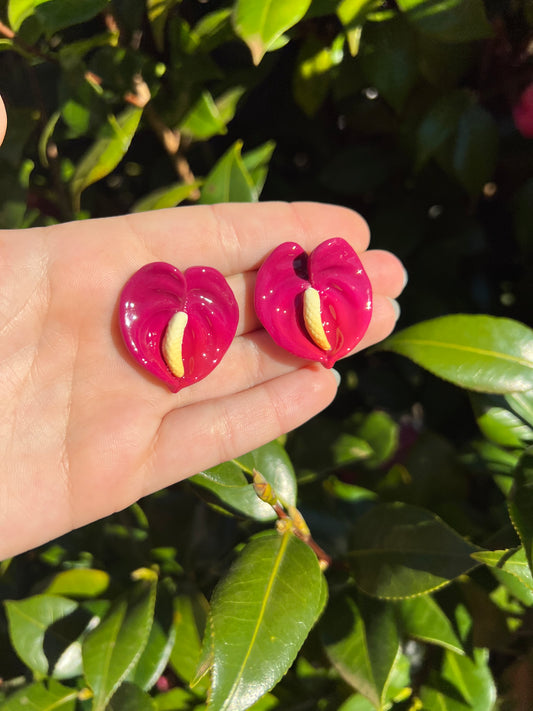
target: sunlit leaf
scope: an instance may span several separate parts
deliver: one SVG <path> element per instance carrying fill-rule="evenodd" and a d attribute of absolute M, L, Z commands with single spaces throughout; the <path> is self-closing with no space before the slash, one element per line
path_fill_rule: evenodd
<path fill-rule="evenodd" d="M 83 2 L 65 2 L 65 0 L 9 0 L 8 9 L 8 18 L 12 29 L 18 31 L 24 21 L 32 15 L 36 16 L 48 36 L 60 30 L 89 20 L 106 7 L 110 0 L 83 0 Z"/>
<path fill-rule="evenodd" d="M 47 587 L 45 592 L 48 594 L 85 598 L 96 597 L 102 594 L 108 588 L 110 577 L 108 573 L 102 570 L 91 569 L 87 568 L 75 568 L 69 570 L 61 571 L 55 576 Z"/>
<path fill-rule="evenodd" d="M 361 596 L 357 600 L 346 596 L 339 599 L 333 599 L 320 624 L 320 634 L 328 656 L 335 668 L 348 683 L 366 697 L 379 709 L 383 708 L 392 671 L 400 651 L 400 641 L 396 624 L 394 608 L 390 604 Z"/>
<path fill-rule="evenodd" d="M 357 519 L 353 527 L 352 542 L 349 553 L 349 560 L 356 584 L 366 593 L 377 597 L 394 599 L 420 595 L 441 587 L 472 568 L 475 564 L 470 555 L 479 549 L 461 537 L 435 515 L 421 509 L 399 503 L 377 505 Z"/>
<path fill-rule="evenodd" d="M 421 32 L 444 41 L 453 42 L 466 42 L 486 38 L 492 36 L 492 28 L 488 20 L 482 0 L 397 0 L 399 7 Z"/>
<path fill-rule="evenodd" d="M 191 196 L 201 185 L 201 181 L 196 181 L 192 183 L 177 183 L 159 188 L 142 197 L 132 206 L 131 211 L 132 213 L 168 208 L 176 206 Z"/>
<path fill-rule="evenodd" d="M 276 533 L 264 535 L 251 541 L 240 554 L 228 574 L 219 584 L 213 596 L 211 609 L 213 654 L 212 683 L 208 708 L 212 711 L 241 711 L 247 708 L 275 685 L 288 669 L 316 620 L 323 600 L 322 577 L 316 556 L 307 545 L 288 532 L 282 535 Z"/>
<path fill-rule="evenodd" d="M 33 671 L 44 676 L 51 674 L 50 661 L 47 657 L 44 648 L 45 635 L 55 622 L 73 613 L 78 606 L 77 602 L 62 597 L 51 595 L 38 595 L 18 601 L 4 601 L 9 627 L 9 632 L 12 645 L 20 658 Z M 60 638 L 56 645 L 64 649 L 67 645 Z M 53 630 L 49 634 L 54 635 Z"/>
<path fill-rule="evenodd" d="M 253 202 L 257 200 L 257 193 L 251 177 L 243 162 L 241 154 L 242 142 L 238 141 L 231 146 L 215 165 L 205 180 L 202 189 L 200 204 L 210 204 L 228 202 Z"/>
<path fill-rule="evenodd" d="M 398 616 L 405 634 L 413 637 L 451 650 L 459 654 L 464 653 L 461 643 L 454 630 L 451 622 L 434 599 L 429 595 L 424 595 L 419 597 L 400 601 L 397 605 Z"/>
<path fill-rule="evenodd" d="M 509 514 L 518 533 L 531 571 L 533 571 L 533 447 L 529 447 L 522 456 L 515 471 L 514 478 L 514 483 L 509 496 L 508 503 Z"/>
<path fill-rule="evenodd" d="M 533 442 L 533 428 L 528 424 L 514 411 L 512 401 L 513 393 L 503 396 L 475 393 L 471 393 L 470 397 L 479 428 L 488 439 L 504 447 L 520 448 L 527 442 Z"/>
<path fill-rule="evenodd" d="M 482 551 L 471 554 L 474 559 L 491 567 L 497 568 L 514 575 L 525 585 L 531 590 L 533 590 L 533 578 L 526 556 L 524 549 L 521 547 L 517 549 L 510 549 L 490 551 Z"/>
<path fill-rule="evenodd" d="M 236 32 L 247 44 L 250 50 L 255 64 L 259 64 L 264 55 L 281 36 L 284 32 L 296 24 L 305 14 L 311 3 L 311 0 L 264 0 L 264 2 L 257 2 L 257 0 L 237 0 L 234 7 L 233 23 Z"/>
<path fill-rule="evenodd" d="M 214 467 L 191 478 L 192 482 L 216 497 L 216 501 L 234 511 L 261 521 L 274 520 L 276 515 L 271 506 L 259 499 L 254 490 L 251 481 L 251 476 L 254 468 L 258 470 L 272 487 L 282 501 L 290 505 L 295 505 L 296 495 L 296 479 L 292 464 L 285 450 L 278 442 L 274 441 L 232 461 Z"/>
<path fill-rule="evenodd" d="M 390 337 L 380 347 L 408 357 L 436 375 L 461 387 L 482 392 L 505 393 L 533 389 L 533 331 L 523 324 L 510 319 L 479 315 L 450 315 L 423 322 L 410 327 Z"/>
<path fill-rule="evenodd" d="M 181 123 L 180 128 L 184 134 L 189 135 L 196 139 L 206 140 L 217 134 L 227 134 L 226 123 L 220 113 L 211 94 L 207 91 L 203 91 L 200 97 L 187 114 Z"/>
<path fill-rule="evenodd" d="M 78 690 L 64 686 L 52 680 L 47 685 L 40 683 L 33 683 L 23 688 L 10 696 L 6 702 L 1 704 L 2 711 L 21 711 L 25 709 L 31 711 L 74 711 L 76 707 L 76 701 L 78 694 Z"/>
<path fill-rule="evenodd" d="M 141 108 L 129 106 L 117 117 L 110 115 L 107 123 L 100 131 L 95 141 L 77 165 L 70 185 L 74 203 L 78 205 L 80 196 L 84 189 L 106 176 L 119 164 L 128 149 L 139 124 L 143 112 Z"/>
<path fill-rule="evenodd" d="M 87 635 L 83 645 L 83 661 L 85 676 L 94 694 L 93 711 L 104 711 L 108 702 L 116 690 L 140 657 L 147 643 L 153 619 L 156 591 L 156 578 L 138 582 L 129 595 L 118 599 L 97 627 Z"/>

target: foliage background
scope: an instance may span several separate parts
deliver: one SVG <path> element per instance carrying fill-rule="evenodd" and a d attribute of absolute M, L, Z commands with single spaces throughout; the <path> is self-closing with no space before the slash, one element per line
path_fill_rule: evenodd
<path fill-rule="evenodd" d="M 384 346 L 341 363 L 344 384 L 330 409 L 285 439 L 146 499 L 130 509 L 0 565 L 0 709 L 204 709 L 210 684 L 209 709 L 362 710 L 373 709 L 475 711 L 532 708 L 532 527 L 533 353 L 531 330 L 533 267 L 533 140 L 515 126 L 513 110 L 532 78 L 533 9 L 528 0 L 279 0 L 268 2 L 199 0 L 4 0 L 0 5 L 0 88 L 8 107 L 9 129 L 0 157 L 0 226 L 18 228 L 190 203 L 301 199 L 340 203 L 359 210 L 370 223 L 374 247 L 391 249 L 403 259 L 410 274 L 397 335 Z M 329 603 L 316 626 L 326 600 L 323 577 L 300 528 L 272 533 L 273 511 L 255 496 L 248 476 L 255 465 L 289 505 L 297 502 L 315 539 L 334 560 L 328 572 Z M 199 659 L 215 673 L 190 687 Z M 466 350 L 473 346 L 485 353 L 465 367 Z M 304 577 L 309 591 L 303 603 L 295 593 Z M 420 344 L 430 336 L 439 342 L 432 352 Z M 237 603 L 239 625 L 227 623 Z"/>

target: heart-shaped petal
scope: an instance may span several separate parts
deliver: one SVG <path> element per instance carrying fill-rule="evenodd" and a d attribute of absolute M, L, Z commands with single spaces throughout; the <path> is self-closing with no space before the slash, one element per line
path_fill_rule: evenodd
<path fill-rule="evenodd" d="M 232 291 L 222 274 L 211 267 L 191 267 L 183 273 L 173 266 L 162 262 L 156 262 L 144 266 L 132 276 L 123 289 L 120 299 L 120 325 L 125 344 L 133 357 L 151 373 L 166 383 L 173 393 L 206 377 L 219 363 L 234 338 L 238 321 L 238 307 Z M 175 365 L 176 361 L 181 362 L 181 367 Z"/>
<path fill-rule="evenodd" d="M 372 291 L 370 281 L 355 251 L 344 239 L 336 238 L 322 242 L 309 256 L 298 244 L 290 242 L 284 243 L 275 249 L 260 268 L 257 277 L 255 293 L 255 306 L 258 317 L 275 342 L 290 352 L 300 357 L 321 362 L 327 367 L 332 367 L 337 360 L 350 353 L 361 339 L 368 328 L 372 312 Z"/>

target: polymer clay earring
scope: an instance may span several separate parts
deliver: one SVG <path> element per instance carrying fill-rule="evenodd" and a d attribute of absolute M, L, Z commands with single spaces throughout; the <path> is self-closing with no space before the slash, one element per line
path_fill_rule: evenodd
<path fill-rule="evenodd" d="M 119 311 L 120 327 L 125 344 L 134 359 L 148 371 L 164 382 L 173 393 L 204 378 L 218 365 L 235 336 L 239 315 L 238 306 L 232 291 L 222 274 L 215 269 L 208 267 L 192 267 L 182 272 L 172 265 L 162 262 L 155 262 L 144 266 L 131 277 L 124 287 L 120 297 Z"/>
<path fill-rule="evenodd" d="M 309 255 L 298 244 L 291 242 L 283 243 L 274 250 L 259 269 L 255 289 L 255 307 L 257 315 L 264 327 L 277 344 L 299 357 L 320 362 L 327 368 L 331 368 L 337 360 L 350 353 L 361 339 L 369 326 L 372 312 L 372 290 L 370 281 L 359 258 L 351 246 L 343 238 L 334 238 L 323 242 Z"/>

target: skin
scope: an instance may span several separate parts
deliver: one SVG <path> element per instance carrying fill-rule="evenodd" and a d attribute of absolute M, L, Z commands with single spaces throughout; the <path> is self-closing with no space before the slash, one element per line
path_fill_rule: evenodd
<path fill-rule="evenodd" d="M 368 251 L 369 233 L 365 221 L 353 211 L 331 205 L 265 203 L 184 207 L 147 213 L 0 233 L 0 453 L 2 465 L 0 480 L 0 559 L 22 552 L 123 508 L 142 497 L 208 467 L 243 454 L 302 424 L 327 406 L 336 394 L 336 381 L 330 370 L 295 358 L 277 347 L 258 323 L 252 306 L 256 271 L 269 252 L 283 241 L 294 240 L 309 251 L 330 235 L 345 237 L 359 253 L 373 284 L 375 304 L 371 325 L 357 351 L 381 340 L 393 330 L 397 312 L 393 300 L 404 287 L 405 273 L 398 259 L 388 252 Z M 236 338 L 220 365 L 204 380 L 175 395 L 132 361 L 122 342 L 118 327 L 117 303 L 122 286 L 137 269 L 151 261 L 167 261 L 182 269 L 201 264 L 216 267 L 227 277 L 238 301 L 241 315 Z M 5 110 L 0 107 L 0 135 L 5 132 Z"/>

